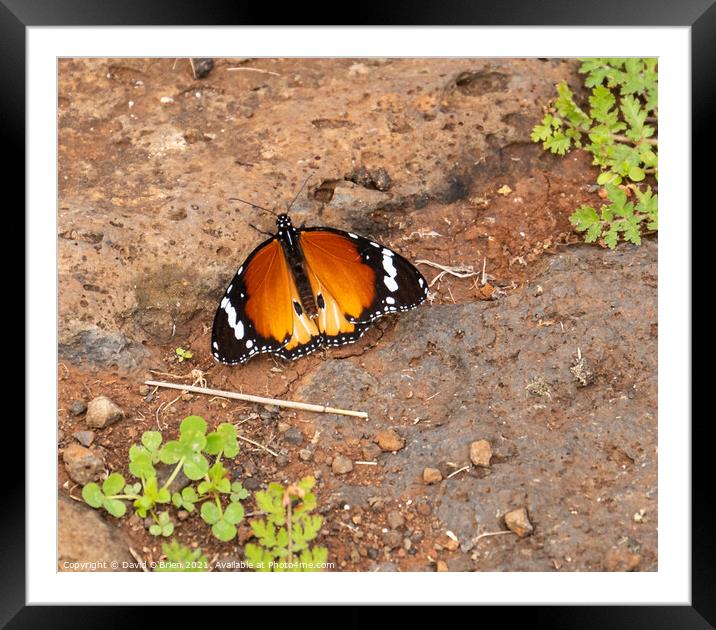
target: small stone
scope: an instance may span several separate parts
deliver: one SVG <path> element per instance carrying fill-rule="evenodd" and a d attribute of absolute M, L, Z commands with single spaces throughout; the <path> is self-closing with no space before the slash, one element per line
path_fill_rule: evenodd
<path fill-rule="evenodd" d="M 396 530 L 404 526 L 405 520 L 403 516 L 397 510 L 393 510 L 388 513 L 386 520 L 390 528 Z"/>
<path fill-rule="evenodd" d="M 63 460 L 66 469 L 71 479 L 77 483 L 83 485 L 98 479 L 104 468 L 104 461 L 87 448 L 78 444 L 72 443 L 63 451 Z"/>
<path fill-rule="evenodd" d="M 174 99 L 170 96 L 163 96 L 160 98 L 160 102 L 163 104 L 170 104 L 174 102 Z"/>
<path fill-rule="evenodd" d="M 379 551 L 378 549 L 373 547 L 369 547 L 367 550 L 367 555 L 371 560 L 375 560 L 377 559 L 379 555 Z"/>
<path fill-rule="evenodd" d="M 295 427 L 291 427 L 285 432 L 283 437 L 284 441 L 290 444 L 295 445 L 299 445 L 304 441 L 304 436 L 302 432 L 299 428 Z"/>
<path fill-rule="evenodd" d="M 416 507 L 418 513 L 424 516 L 430 515 L 432 512 L 432 508 L 430 504 L 426 501 L 421 501 L 423 502 L 418 503 Z"/>
<path fill-rule="evenodd" d="M 438 560 L 436 563 L 436 571 L 439 572 L 448 572 L 449 570 L 447 563 L 443 560 Z"/>
<path fill-rule="evenodd" d="M 94 431 L 78 431 L 72 434 L 75 439 L 81 444 L 86 447 L 90 446 L 94 440 L 96 435 Z"/>
<path fill-rule="evenodd" d="M 83 401 L 79 400 L 74 400 L 70 408 L 70 413 L 74 416 L 79 416 L 83 414 L 87 411 L 87 405 Z"/>
<path fill-rule="evenodd" d="M 387 429 L 376 434 L 373 441 L 376 442 L 382 451 L 389 452 L 395 452 L 405 447 L 405 440 L 393 429 Z"/>
<path fill-rule="evenodd" d="M 248 477 L 250 478 L 245 479 L 243 483 L 244 488 L 250 491 L 254 491 L 258 490 L 261 486 L 261 482 L 257 478 L 253 477 Z"/>
<path fill-rule="evenodd" d="M 525 537 L 531 534 L 534 530 L 534 529 L 528 517 L 527 510 L 524 508 L 519 508 L 508 512 L 504 515 L 505 523 L 509 529 L 515 533 L 520 537 Z"/>
<path fill-rule="evenodd" d="M 179 521 L 185 521 L 189 516 L 189 512 L 185 510 L 179 510 L 177 513 L 177 517 Z"/>
<path fill-rule="evenodd" d="M 290 424 L 284 421 L 279 421 L 277 427 L 278 431 L 283 434 L 283 433 L 287 432 L 290 428 L 292 428 Z"/>
<path fill-rule="evenodd" d="M 623 572 L 634 571 L 639 567 L 641 559 L 639 554 L 631 552 L 627 547 L 614 547 L 609 549 L 605 555 L 604 566 L 607 571 L 614 572 Z"/>
<path fill-rule="evenodd" d="M 334 474 L 344 474 L 348 473 L 352 471 L 354 466 L 353 461 L 349 458 L 342 455 L 338 455 L 332 460 L 331 467 Z"/>
<path fill-rule="evenodd" d="M 138 391 L 141 396 L 146 396 L 150 393 L 151 389 L 148 385 L 144 384 L 143 384 L 139 386 Z"/>
<path fill-rule="evenodd" d="M 423 470 L 423 479 L 424 483 L 430 485 L 438 483 L 442 480 L 442 473 L 437 469 L 428 467 Z"/>
<path fill-rule="evenodd" d="M 303 461 L 310 461 L 312 457 L 312 452 L 308 449 L 301 449 L 299 452 L 299 458 Z"/>
<path fill-rule="evenodd" d="M 106 396 L 99 396 L 88 403 L 86 422 L 89 427 L 98 428 L 103 428 L 124 418 L 124 413 L 121 408 Z"/>
<path fill-rule="evenodd" d="M 368 443 L 362 447 L 362 456 L 365 461 L 375 461 L 382 452 L 381 448 L 377 444 L 373 443 Z"/>
<path fill-rule="evenodd" d="M 492 449 L 490 443 L 486 440 L 483 439 L 470 443 L 470 461 L 476 466 L 489 467 L 492 455 Z"/>
<path fill-rule="evenodd" d="M 275 459 L 276 463 L 279 467 L 283 468 L 288 465 L 289 461 L 289 459 L 286 455 L 282 454 L 278 454 L 280 455 Z"/>
<path fill-rule="evenodd" d="M 157 463 L 155 466 L 158 486 L 161 487 L 165 484 L 174 473 L 177 464 L 171 464 Z M 191 480 L 187 477 L 181 468 L 176 476 L 175 476 L 168 488 L 170 493 L 179 492 L 190 484 Z"/>
<path fill-rule="evenodd" d="M 382 534 L 383 543 L 391 549 L 399 548 L 402 544 L 402 537 L 400 533 L 393 530 L 390 530 Z"/>

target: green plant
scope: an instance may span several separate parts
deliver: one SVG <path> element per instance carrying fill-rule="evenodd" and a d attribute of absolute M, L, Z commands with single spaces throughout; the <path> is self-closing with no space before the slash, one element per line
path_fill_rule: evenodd
<path fill-rule="evenodd" d="M 176 541 L 172 541 L 168 544 L 162 543 L 162 550 L 167 559 L 160 561 L 154 570 L 156 572 L 202 572 L 208 570 L 208 562 L 205 556 L 202 554 L 201 549 L 192 550 Z"/>
<path fill-rule="evenodd" d="M 258 571 L 318 571 L 327 558 L 327 549 L 323 547 L 309 547 L 309 543 L 317 537 L 323 521 L 322 517 L 311 513 L 316 507 L 316 499 L 311 490 L 315 484 L 314 477 L 306 477 L 295 485 L 290 485 L 286 488 L 276 483 L 270 484 L 266 492 L 256 492 L 257 505 L 266 515 L 266 519 L 256 519 L 251 522 L 251 527 L 259 545 L 248 543 L 245 548 L 246 557 Z"/>
<path fill-rule="evenodd" d="M 176 357 L 178 362 L 182 362 L 189 359 L 193 358 L 193 353 L 178 346 L 175 350 Z"/>
<path fill-rule="evenodd" d="M 128 484 L 122 474 L 113 471 L 100 485 L 93 482 L 83 486 L 82 496 L 91 507 L 103 509 L 116 518 L 124 517 L 129 501 L 139 517 L 152 519 L 149 531 L 151 535 L 168 537 L 173 534 L 175 526 L 169 511 L 172 507 L 192 513 L 196 510 L 218 540 L 225 542 L 233 540 L 237 535 L 237 525 L 246 517 L 242 503 L 250 494 L 238 480 L 233 480 L 222 459 L 235 457 L 240 453 L 236 429 L 231 423 L 222 423 L 212 432 L 207 433 L 207 422 L 199 416 L 190 416 L 181 421 L 178 437 L 163 444 L 162 434 L 153 430 L 143 433 L 139 444 L 133 444 L 129 450 L 128 473 L 138 480 Z M 266 518 L 253 519 L 250 525 L 259 543 L 246 545 L 246 558 L 257 570 L 274 571 L 318 571 L 327 560 L 327 548 L 308 546 L 317 536 L 323 522 L 322 517 L 311 513 L 316 507 L 316 497 L 311 491 L 315 484 L 315 478 L 307 477 L 297 484 L 284 487 L 275 483 L 270 484 L 267 491 L 256 493 L 257 506 Z M 175 541 L 161 546 L 168 562 L 158 566 L 157 571 L 207 571 L 206 559 L 199 550 L 191 550 Z M 171 485 L 181 471 L 193 482 L 180 490 L 170 493 Z M 160 486 L 156 467 L 160 462 L 174 467 L 166 480 Z"/>
<path fill-rule="evenodd" d="M 586 242 L 600 241 L 612 249 L 622 239 L 639 245 L 643 232 L 658 230 L 658 198 L 649 184 L 644 190 L 641 183 L 649 177 L 658 182 L 657 128 L 658 116 L 658 85 L 657 60 L 652 58 L 597 58 L 583 60 L 578 72 L 586 75 L 584 85 L 591 90 L 588 99 L 588 111 L 578 105 L 568 85 L 564 81 L 557 86 L 557 98 L 547 110 L 541 123 L 533 128 L 531 139 L 553 153 L 563 156 L 574 147 L 582 148 L 592 154 L 593 161 L 601 170 L 596 182 L 609 202 L 597 209 L 587 204 L 580 206 L 569 219 L 578 231 L 585 232 Z M 626 199 L 634 192 L 636 205 Z"/>
<path fill-rule="evenodd" d="M 222 462 L 223 457 L 235 457 L 239 451 L 235 427 L 229 423 L 221 423 L 216 430 L 207 434 L 207 422 L 199 416 L 190 416 L 181 421 L 178 439 L 166 442 L 162 447 L 162 435 L 155 431 L 144 432 L 140 444 L 133 444 L 129 450 L 129 472 L 140 481 L 127 485 L 123 476 L 116 472 L 109 475 L 101 487 L 93 482 L 84 486 L 82 496 L 91 507 L 104 509 L 118 519 L 126 513 L 126 501 L 131 501 L 137 515 L 142 518 L 151 517 L 153 521 L 148 530 L 152 535 L 168 537 L 174 532 L 174 524 L 167 510 L 156 511 L 160 505 L 171 504 L 192 513 L 197 503 L 201 505 L 200 513 L 204 521 L 212 526 L 212 532 L 219 540 L 228 541 L 236 537 L 236 525 L 244 519 L 244 510 L 241 501 L 248 497 L 248 493 L 238 481 L 231 482 L 228 472 Z M 180 472 L 196 483 L 171 494 L 169 488 Z M 175 466 L 166 480 L 160 487 L 155 466 L 160 462 Z M 214 457 L 211 467 L 207 456 Z"/>

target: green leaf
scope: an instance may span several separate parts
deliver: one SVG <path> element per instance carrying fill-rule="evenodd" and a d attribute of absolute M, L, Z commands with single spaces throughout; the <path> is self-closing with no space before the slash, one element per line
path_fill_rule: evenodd
<path fill-rule="evenodd" d="M 183 452 L 182 445 L 177 441 L 168 441 L 161 449 L 159 453 L 160 461 L 166 464 L 175 464 L 181 459 Z"/>
<path fill-rule="evenodd" d="M 207 474 L 209 467 L 208 462 L 204 456 L 199 453 L 193 453 L 188 456 L 184 463 L 183 470 L 186 476 L 193 481 L 199 480 Z"/>
<path fill-rule="evenodd" d="M 142 444 L 151 452 L 156 451 L 159 447 L 162 441 L 162 436 L 160 432 L 154 431 L 148 431 L 143 433 L 141 440 Z"/>
<path fill-rule="evenodd" d="M 127 484 L 123 490 L 123 493 L 129 495 L 138 495 L 141 491 L 141 487 L 142 489 L 141 483 L 138 482 L 134 484 Z"/>
<path fill-rule="evenodd" d="M 571 139 L 561 132 L 556 132 L 552 137 L 547 139 L 543 144 L 544 148 L 547 149 L 553 153 L 564 156 L 569 149 L 571 144 Z"/>
<path fill-rule="evenodd" d="M 228 522 L 235 525 L 242 521 L 244 517 L 244 510 L 243 506 L 239 503 L 231 503 L 224 509 L 224 519 Z"/>
<path fill-rule="evenodd" d="M 87 504 L 94 508 L 99 508 L 103 505 L 104 496 L 98 485 L 94 481 L 84 486 L 82 490 L 82 496 Z"/>
<path fill-rule="evenodd" d="M 249 497 L 250 495 L 249 491 L 246 490 L 240 482 L 236 481 L 231 484 L 231 491 L 232 493 L 230 499 L 232 501 L 238 501 L 243 500 Z"/>
<path fill-rule="evenodd" d="M 604 185 L 608 183 L 614 183 L 614 180 L 619 176 L 614 173 L 610 171 L 603 171 L 598 177 L 596 182 L 600 185 Z"/>
<path fill-rule="evenodd" d="M 206 421 L 200 416 L 188 416 L 180 423 L 180 433 L 182 438 L 198 434 L 203 435 L 206 433 L 207 425 Z"/>
<path fill-rule="evenodd" d="M 103 493 L 108 496 L 121 494 L 125 484 L 125 480 L 121 474 L 114 472 L 109 475 L 104 482 L 102 488 Z"/>
<path fill-rule="evenodd" d="M 156 474 L 153 464 L 151 454 L 143 447 L 135 445 L 130 446 L 129 455 L 130 459 L 129 468 L 130 472 L 136 477 L 146 479 Z"/>
<path fill-rule="evenodd" d="M 113 516 L 120 518 L 126 513 L 126 506 L 123 501 L 115 499 L 105 498 L 103 502 L 103 506 L 107 512 L 108 512 Z"/>
<path fill-rule="evenodd" d="M 235 526 L 223 519 L 221 519 L 212 526 L 212 532 L 217 539 L 226 542 L 232 540 L 236 535 L 237 531 Z"/>
<path fill-rule="evenodd" d="M 636 166 L 631 166 L 628 173 L 629 178 L 633 181 L 637 182 L 642 181 L 645 177 L 645 173 L 640 167 Z"/>
<path fill-rule="evenodd" d="M 641 236 L 640 223 L 639 218 L 633 217 L 629 220 L 625 221 L 624 228 L 624 239 L 636 245 L 641 245 Z"/>
<path fill-rule="evenodd" d="M 618 240 L 618 230 L 613 226 L 604 234 L 604 241 L 605 245 L 611 249 L 613 249 L 616 247 Z"/>
<path fill-rule="evenodd" d="M 203 503 L 201 509 L 201 515 L 204 521 L 210 524 L 214 524 L 218 522 L 221 517 L 221 513 L 220 510 L 216 504 L 210 501 L 206 501 L 208 502 Z"/>

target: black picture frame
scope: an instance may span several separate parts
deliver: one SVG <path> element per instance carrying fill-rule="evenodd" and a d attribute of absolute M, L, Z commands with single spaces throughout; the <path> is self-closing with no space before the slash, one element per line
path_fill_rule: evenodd
<path fill-rule="evenodd" d="M 691 26 L 692 95 L 692 152 L 705 149 L 710 139 L 709 124 L 716 106 L 716 81 L 713 63 L 716 58 L 716 7 L 713 0 L 612 0 L 563 2 L 559 0 L 532 2 L 513 0 L 468 2 L 457 0 L 430 2 L 423 0 L 410 3 L 386 2 L 360 6 L 360 16 L 355 15 L 356 24 L 381 25 L 627 26 Z M 93 0 L 0 0 L 0 122 L 6 155 L 13 155 L 4 168 L 4 181 L 14 184 L 6 187 L 4 193 L 19 192 L 18 203 L 24 203 L 24 188 L 15 184 L 25 179 L 25 116 L 26 28 L 31 26 L 212 25 L 274 25 L 278 13 L 286 25 L 328 25 L 336 15 L 329 5 L 315 4 L 286 6 L 277 11 L 276 6 L 228 4 L 205 0 L 200 3 L 180 0 L 110 3 Z M 708 514 L 712 504 L 711 473 L 707 468 L 709 444 L 703 424 L 692 424 L 692 597 L 690 606 L 521 606 L 518 613 L 534 627 L 569 628 L 716 628 L 716 548 Z M 25 606 L 25 485 L 18 485 L 4 493 L 1 524 L 0 553 L 3 563 L 0 580 L 0 628 L 75 628 L 136 623 L 139 618 L 132 607 Z M 693 159 L 693 193 L 709 181 L 706 171 L 711 161 Z M 15 444 L 26 443 L 18 428 Z M 190 617 L 183 611 L 184 624 Z M 504 610 L 495 613 L 504 619 Z M 48 418 L 48 430 L 53 430 Z"/>

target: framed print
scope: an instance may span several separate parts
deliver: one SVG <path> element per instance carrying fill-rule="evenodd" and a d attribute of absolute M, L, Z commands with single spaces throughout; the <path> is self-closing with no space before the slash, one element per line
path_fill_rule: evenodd
<path fill-rule="evenodd" d="M 534 617 L 565 628 L 563 605 L 582 624 L 710 626 L 713 555 L 701 529 L 700 475 L 691 475 L 691 453 L 701 448 L 690 412 L 690 243 L 691 129 L 707 124 L 714 10 L 709 4 L 614 7 L 608 18 L 589 6 L 541 6 L 539 17 L 505 4 L 485 15 L 415 9 L 402 25 L 273 27 L 253 15 L 199 14 L 196 7 L 78 9 L 47 9 L 4 2 L 2 47 L 20 63 L 4 65 L 8 128 L 21 129 L 25 105 L 26 146 L 16 133 L 17 155 L 26 155 L 27 259 L 27 484 L 8 513 L 6 592 L 8 628 L 63 618 L 66 604 L 122 605 L 115 617 L 130 619 L 131 604 L 519 604 Z"/>

